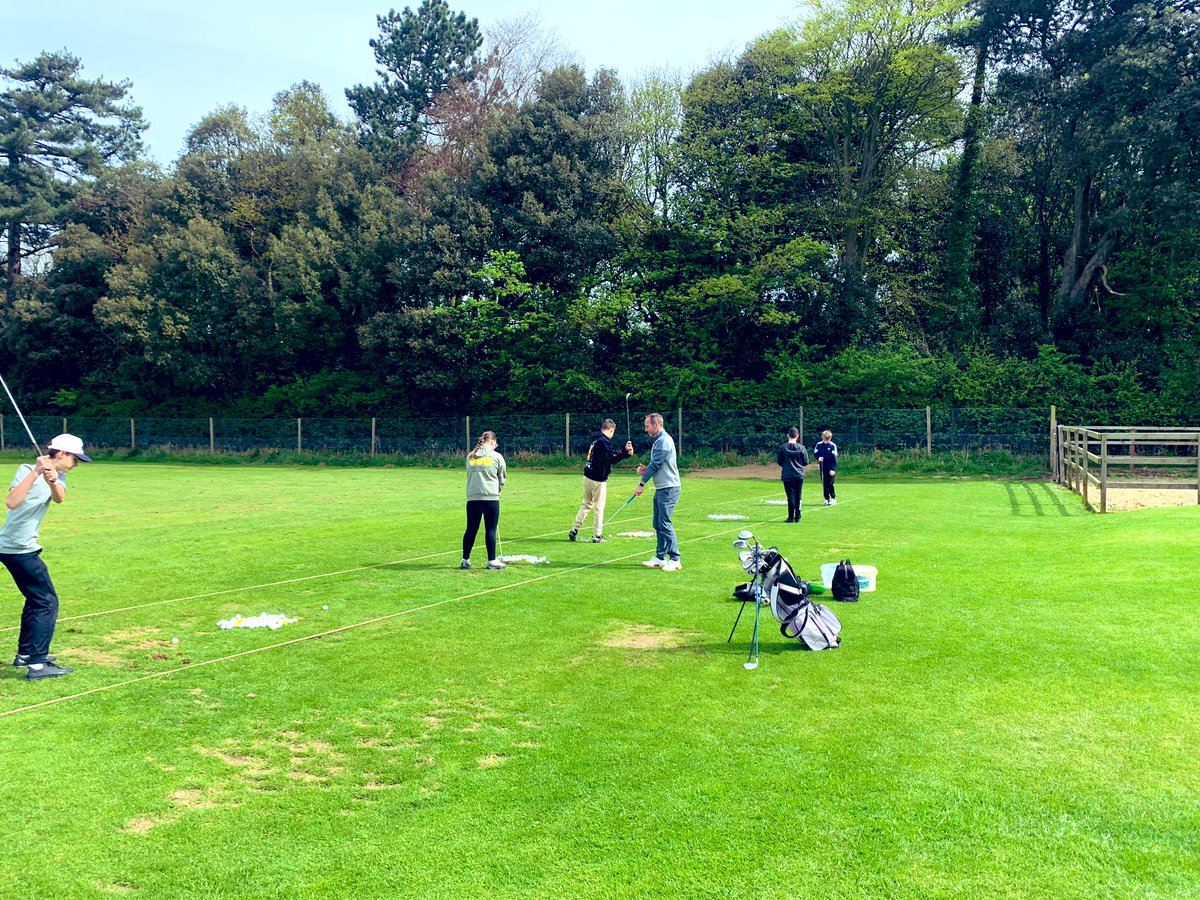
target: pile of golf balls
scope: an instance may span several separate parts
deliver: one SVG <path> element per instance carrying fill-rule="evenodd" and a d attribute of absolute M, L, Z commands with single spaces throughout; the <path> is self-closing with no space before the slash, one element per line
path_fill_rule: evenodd
<path fill-rule="evenodd" d="M 218 621 L 217 626 L 222 629 L 245 628 L 268 628 L 275 631 L 285 624 L 297 622 L 298 618 L 289 618 L 282 614 L 264 613 L 248 618 L 238 614 L 231 618 Z"/>

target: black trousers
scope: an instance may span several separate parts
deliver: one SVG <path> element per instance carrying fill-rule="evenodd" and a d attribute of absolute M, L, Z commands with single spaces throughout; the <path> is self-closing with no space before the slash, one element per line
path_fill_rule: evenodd
<path fill-rule="evenodd" d="M 31 553 L 15 554 L 0 554 L 0 560 L 9 571 L 17 587 L 25 598 L 18 642 L 18 654 L 29 657 L 29 663 L 43 663 L 48 653 L 55 629 L 59 605 L 59 600 L 50 578 L 48 570 L 39 550 Z"/>
<path fill-rule="evenodd" d="M 834 483 L 836 470 L 828 471 L 823 470 L 822 475 L 824 499 L 829 500 L 836 498 Z"/>
<path fill-rule="evenodd" d="M 787 500 L 788 506 L 788 521 L 798 520 L 801 517 L 803 478 L 797 478 L 795 479 L 783 479 L 782 482 Z"/>
<path fill-rule="evenodd" d="M 500 514 L 500 500 L 467 500 L 467 526 L 463 538 L 463 559 L 469 559 L 476 539 L 481 519 L 485 522 L 485 540 L 489 562 L 496 559 L 498 526 Z"/>

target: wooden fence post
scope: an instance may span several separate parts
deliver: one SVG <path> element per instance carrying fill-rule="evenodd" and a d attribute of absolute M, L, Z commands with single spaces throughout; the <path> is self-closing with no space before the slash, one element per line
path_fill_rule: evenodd
<path fill-rule="evenodd" d="M 373 458 L 376 454 L 377 441 L 376 436 L 377 435 L 376 428 L 376 418 L 372 416 L 371 423 L 371 435 L 370 454 Z"/>
<path fill-rule="evenodd" d="M 302 452 L 302 421 L 299 416 L 297 419 L 297 452 Z"/>
<path fill-rule="evenodd" d="M 470 417 L 469 415 L 465 417 L 466 447 L 466 448 L 469 453 L 472 448 L 471 439 L 471 432 Z"/>
<path fill-rule="evenodd" d="M 1082 452 L 1082 492 L 1085 503 L 1090 509 L 1089 490 L 1089 450 L 1090 446 L 1087 431 L 1081 431 L 1081 439 L 1080 444 Z"/>
<path fill-rule="evenodd" d="M 927 456 L 932 457 L 932 430 L 931 407 L 927 405 L 926 408 L 926 434 Z"/>
<path fill-rule="evenodd" d="M 209 417 L 210 452 L 215 454 L 215 436 L 214 421 L 213 417 Z"/>
<path fill-rule="evenodd" d="M 1050 463 L 1052 475 L 1057 483 L 1058 480 L 1058 455 L 1056 451 L 1057 428 L 1056 409 L 1056 405 L 1051 405 L 1050 410 Z"/>
<path fill-rule="evenodd" d="M 799 442 L 803 447 L 804 443 L 804 408 L 801 404 L 799 408 L 798 426 L 799 436 Z"/>
<path fill-rule="evenodd" d="M 677 457 L 682 453 L 683 437 L 682 412 L 682 405 L 680 404 L 677 410 Z"/>
<path fill-rule="evenodd" d="M 568 459 L 571 455 L 570 446 L 570 414 L 565 412 L 565 455 Z"/>
<path fill-rule="evenodd" d="M 1106 513 L 1107 499 L 1108 463 L 1108 437 L 1107 432 L 1101 435 L 1101 445 L 1100 449 L 1101 457 L 1100 490 L 1100 513 Z"/>
<path fill-rule="evenodd" d="M 131 450 L 136 448 L 135 431 L 135 423 L 134 418 L 130 417 L 130 444 Z"/>
<path fill-rule="evenodd" d="M 69 433 L 68 426 L 68 421 L 66 417 L 63 417 L 62 422 L 62 433 Z"/>

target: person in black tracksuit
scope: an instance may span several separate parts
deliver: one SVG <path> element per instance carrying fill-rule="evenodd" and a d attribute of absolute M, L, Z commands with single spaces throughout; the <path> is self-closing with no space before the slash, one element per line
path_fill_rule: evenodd
<path fill-rule="evenodd" d="M 836 505 L 835 481 L 838 458 L 838 447 L 832 440 L 832 432 L 826 429 L 822 435 L 822 441 L 814 446 L 814 457 L 819 465 L 822 476 L 824 499 L 825 506 Z"/>
<path fill-rule="evenodd" d="M 613 464 L 633 455 L 633 444 L 628 440 L 624 448 L 613 449 L 611 441 L 617 427 L 613 420 L 605 419 L 589 448 L 583 474 L 583 500 L 568 536 L 571 541 L 575 540 L 589 510 L 593 511 L 593 543 L 605 542 L 602 534 L 607 482 Z"/>
<path fill-rule="evenodd" d="M 806 448 L 798 442 L 799 430 L 792 426 L 787 433 L 787 441 L 779 446 L 777 453 L 777 462 L 781 468 L 781 477 L 788 505 L 788 514 L 787 523 L 800 522 L 801 516 L 804 468 L 809 462 Z"/>

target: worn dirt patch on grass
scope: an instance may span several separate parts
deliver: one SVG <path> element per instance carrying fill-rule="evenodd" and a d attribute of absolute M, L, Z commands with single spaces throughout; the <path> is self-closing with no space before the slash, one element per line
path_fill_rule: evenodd
<path fill-rule="evenodd" d="M 673 649 L 684 646 L 688 643 L 688 638 L 697 636 L 697 633 L 684 632 L 676 629 L 667 629 L 650 625 L 628 625 L 601 641 L 604 646 L 620 649 L 641 650 L 656 650 Z"/>
<path fill-rule="evenodd" d="M 128 660 L 115 654 L 91 648 L 77 647 L 63 649 L 55 652 L 61 652 L 65 658 L 70 658 L 73 663 L 84 663 L 91 666 L 114 668 L 126 668 L 129 664 Z"/>
<path fill-rule="evenodd" d="M 778 466 L 754 464 L 747 464 L 742 466 L 695 470 L 688 473 L 689 477 L 716 479 L 737 479 L 752 478 L 762 480 L 778 481 L 780 477 L 780 470 Z"/>
<path fill-rule="evenodd" d="M 478 758 L 477 763 L 480 768 L 491 768 L 500 766 L 507 762 L 508 757 L 496 754 L 491 754 Z"/>

